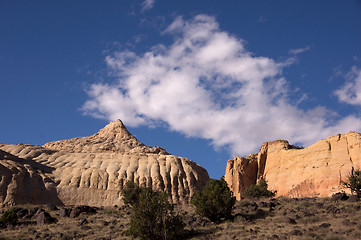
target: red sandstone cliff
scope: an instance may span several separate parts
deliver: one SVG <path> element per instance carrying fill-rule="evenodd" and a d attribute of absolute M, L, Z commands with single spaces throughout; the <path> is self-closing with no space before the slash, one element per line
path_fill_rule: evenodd
<path fill-rule="evenodd" d="M 350 132 L 344 135 L 339 134 L 320 141 L 306 148 L 298 148 L 291 145 L 286 141 L 282 140 L 264 143 L 261 148 L 258 154 L 251 155 L 246 158 L 238 157 L 228 161 L 225 175 L 225 179 L 238 200 L 241 198 L 241 192 L 248 186 L 255 183 L 260 179 L 264 178 L 268 181 L 269 189 L 273 190 L 277 190 L 277 196 L 298 197 L 311 197 L 315 196 L 324 197 L 329 196 L 338 191 L 345 190 L 342 185 L 342 181 L 345 181 L 352 168 L 357 169 L 361 168 L 361 134 L 354 132 Z"/>

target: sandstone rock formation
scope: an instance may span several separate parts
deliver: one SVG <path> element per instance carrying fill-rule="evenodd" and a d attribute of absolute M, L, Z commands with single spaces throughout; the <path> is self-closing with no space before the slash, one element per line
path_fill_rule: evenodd
<path fill-rule="evenodd" d="M 149 153 L 154 154 L 171 155 L 162 148 L 158 147 L 153 147 L 153 148 L 146 146 L 140 142 L 132 135 L 129 132 L 120 120 L 118 120 L 110 123 L 102 129 L 97 133 L 91 136 L 85 137 L 79 137 L 67 140 L 58 141 L 47 143 L 42 147 L 55 150 L 60 150 L 70 152 L 77 152 L 100 153 L 107 152 L 130 153 Z"/>
<path fill-rule="evenodd" d="M 48 143 L 42 147 L 22 144 L 16 145 L 0 144 L 0 203 L 4 204 L 35 203 L 49 203 L 71 205 L 82 205 L 103 206 L 122 205 L 120 189 L 128 181 L 133 181 L 142 186 L 148 186 L 158 191 L 165 191 L 169 193 L 173 202 L 178 203 L 184 203 L 189 201 L 195 190 L 201 188 L 209 179 L 207 171 L 189 159 L 175 156 L 170 154 L 160 147 L 147 147 L 130 134 L 121 121 L 117 120 L 109 124 L 94 135 L 87 137 L 81 137 Z"/>
<path fill-rule="evenodd" d="M 57 204 L 61 203 L 57 196 L 56 189 L 56 185 L 52 179 L 47 175 L 54 169 L 33 161 L 28 158 L 20 158 L 0 149 L 0 203 L 15 204 L 24 204 L 30 202 L 38 204 L 44 204 L 50 202 Z M 13 150 L 20 149 L 26 151 L 28 146 L 24 145 L 15 145 Z"/>
<path fill-rule="evenodd" d="M 250 155 L 246 158 L 242 157 L 235 157 L 234 159 L 227 162 L 226 170 L 225 179 L 229 187 L 233 192 L 237 199 L 240 200 L 240 193 L 247 187 L 251 185 L 256 183 L 257 179 L 258 164 L 257 163 L 257 155 Z"/>
<path fill-rule="evenodd" d="M 228 161 L 226 169 L 225 179 L 238 200 L 241 198 L 241 192 L 248 186 L 255 183 L 259 180 L 264 178 L 268 181 L 269 189 L 273 190 L 277 190 L 277 196 L 298 197 L 312 197 L 316 196 L 323 197 L 331 196 L 334 193 L 345 189 L 342 184 L 347 178 L 353 168 L 357 169 L 361 168 L 361 134 L 354 132 L 350 132 L 343 135 L 339 134 L 320 141 L 306 148 L 299 148 L 291 145 L 286 141 L 282 140 L 264 143 L 261 148 L 258 154 L 251 155 L 246 158 L 240 157 Z"/>

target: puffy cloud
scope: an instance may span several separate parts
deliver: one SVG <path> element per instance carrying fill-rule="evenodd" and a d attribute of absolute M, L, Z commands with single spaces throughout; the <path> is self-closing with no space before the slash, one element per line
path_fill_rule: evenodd
<path fill-rule="evenodd" d="M 339 101 L 353 105 L 356 105 L 361 106 L 361 69 L 359 69 L 354 66 L 351 70 L 346 76 L 346 83 L 340 88 L 335 91 L 335 95 L 338 97 Z"/>
<path fill-rule="evenodd" d="M 281 63 L 266 57 L 257 56 L 246 50 L 242 40 L 220 29 L 218 24 L 214 18 L 206 15 L 199 15 L 188 21 L 179 17 L 162 32 L 174 37 L 173 43 L 168 46 L 160 44 L 141 55 L 128 51 L 120 51 L 106 57 L 110 72 L 118 78 L 116 84 L 94 84 L 88 91 L 89 99 L 83 106 L 84 113 L 110 120 L 121 118 L 128 126 L 167 124 L 171 130 L 180 132 L 188 136 L 209 139 L 215 148 L 228 147 L 231 153 L 245 155 L 257 151 L 263 142 L 278 139 L 285 139 L 307 145 L 321 138 L 338 132 L 361 129 L 361 121 L 352 115 L 342 119 L 335 117 L 337 114 L 321 106 L 308 110 L 300 109 L 296 103 L 290 102 L 288 84 L 282 73 L 283 68 L 292 63 L 292 58 Z"/>

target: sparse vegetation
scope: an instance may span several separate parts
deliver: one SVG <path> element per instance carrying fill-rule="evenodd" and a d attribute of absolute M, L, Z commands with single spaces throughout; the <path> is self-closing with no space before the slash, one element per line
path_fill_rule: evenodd
<path fill-rule="evenodd" d="M 122 192 L 122 194 L 123 200 L 125 204 L 128 204 L 133 206 L 139 199 L 140 194 L 142 190 L 142 189 L 133 182 L 132 181 L 128 181 L 123 188 L 121 192 Z"/>
<path fill-rule="evenodd" d="M 223 177 L 219 180 L 213 179 L 209 180 L 209 181 L 201 191 L 196 192 L 191 202 L 196 208 L 196 213 L 202 216 L 209 218 L 211 221 L 216 222 L 221 220 L 221 218 L 226 218 L 226 219 L 231 217 L 232 209 L 234 205 L 236 200 Z"/>
<path fill-rule="evenodd" d="M 324 239 L 327 240 L 345 240 L 345 238 L 344 237 L 331 234 L 327 234 L 329 235 Z"/>
<path fill-rule="evenodd" d="M 302 219 L 302 223 L 307 224 L 313 224 L 321 221 L 323 219 L 319 219 L 321 218 L 317 216 L 307 216 Z"/>
<path fill-rule="evenodd" d="M 130 222 L 130 226 L 127 233 L 133 237 L 143 239 L 178 239 L 183 232 L 185 225 L 180 215 L 174 213 L 174 207 L 168 202 L 168 197 L 165 193 L 155 192 L 150 188 L 142 188 L 138 187 L 134 184 L 128 182 L 122 192 L 125 203 L 129 203 L 132 207 Z"/>
<path fill-rule="evenodd" d="M 348 181 L 343 183 L 345 187 L 349 188 L 350 189 L 352 193 L 356 193 L 359 198 L 361 198 L 361 170 L 354 170 L 352 169 L 351 173 L 348 177 Z"/>
<path fill-rule="evenodd" d="M 277 192 L 275 192 L 268 190 L 268 185 L 266 180 L 264 179 L 261 180 L 257 183 L 259 184 L 255 184 L 248 187 L 243 191 L 242 196 L 246 198 L 253 198 L 270 197 L 274 197 L 276 193 Z"/>
<path fill-rule="evenodd" d="M 9 224 L 13 225 L 14 227 L 17 223 L 18 219 L 14 208 L 8 210 L 3 213 L 0 219 L 0 227 L 5 226 Z"/>
<path fill-rule="evenodd" d="M 238 240 L 261 239 L 293 239 L 297 240 L 316 239 L 360 239 L 361 229 L 361 207 L 360 203 L 343 200 L 335 201 L 329 198 L 290 198 L 282 197 L 274 199 L 245 199 L 236 203 L 232 211 L 232 219 L 213 223 L 195 213 L 195 207 L 191 205 L 181 206 L 186 213 L 183 218 L 186 224 L 185 231 L 187 235 L 181 235 L 180 239 L 198 240 L 203 239 Z M 130 235 L 124 235 L 125 231 L 129 229 L 132 212 L 129 206 L 99 208 L 95 214 L 87 214 L 74 218 L 57 216 L 58 210 L 49 210 L 50 214 L 58 219 L 58 223 L 38 226 L 34 220 L 26 217 L 20 217 L 16 226 L 10 225 L 0 231 L 0 239 L 17 239 L 21 240 L 38 239 L 56 240 L 61 239 L 82 239 L 86 240 L 107 239 L 121 239 L 128 240 L 136 238 Z M 26 208 L 29 212 L 34 206 L 30 205 L 16 206 L 15 212 L 19 213 L 18 208 Z M 42 208 L 42 206 L 35 207 Z"/>

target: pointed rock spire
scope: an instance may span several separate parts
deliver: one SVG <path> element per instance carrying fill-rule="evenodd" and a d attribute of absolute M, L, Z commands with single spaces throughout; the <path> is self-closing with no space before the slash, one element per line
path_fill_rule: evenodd
<path fill-rule="evenodd" d="M 103 128 L 97 133 L 93 135 L 95 137 L 93 138 L 98 138 L 102 140 L 107 142 L 111 141 L 116 142 L 128 142 L 132 145 L 137 146 L 144 146 L 144 144 L 143 144 L 136 139 L 127 129 L 123 123 L 120 119 L 111 122 Z"/>
<path fill-rule="evenodd" d="M 163 154 L 169 154 L 163 148 L 157 147 L 150 147 L 146 146 L 135 138 L 126 128 L 122 121 L 118 119 L 118 120 L 111 122 L 103 128 L 97 133 L 91 136 L 85 137 L 79 137 L 66 140 L 58 141 L 47 143 L 43 147 L 56 150 L 62 150 L 74 152 L 102 152 L 106 151 L 125 152 L 131 152 Z"/>

